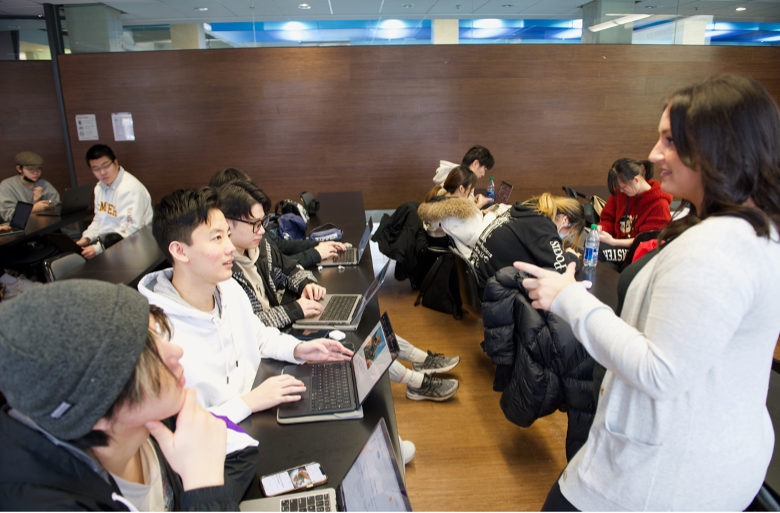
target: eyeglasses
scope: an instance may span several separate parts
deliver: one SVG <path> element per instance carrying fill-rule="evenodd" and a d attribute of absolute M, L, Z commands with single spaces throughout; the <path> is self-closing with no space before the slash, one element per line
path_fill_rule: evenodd
<path fill-rule="evenodd" d="M 105 163 L 99 166 L 90 167 L 93 172 L 97 172 L 106 170 L 114 163 L 114 159 L 110 161 Z"/>
<path fill-rule="evenodd" d="M 252 228 L 253 233 L 257 233 L 260 227 L 265 225 L 267 218 L 252 222 L 241 219 L 233 218 L 228 218 L 228 219 L 242 223 L 249 224 Z"/>
<path fill-rule="evenodd" d="M 23 168 L 29 172 L 34 173 L 41 172 L 43 168 L 39 167 L 23 166 Z"/>

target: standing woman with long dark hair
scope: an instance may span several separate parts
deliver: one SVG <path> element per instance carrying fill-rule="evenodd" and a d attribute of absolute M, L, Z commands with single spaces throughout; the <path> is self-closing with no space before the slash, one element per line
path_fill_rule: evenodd
<path fill-rule="evenodd" d="M 668 98 L 659 127 L 659 139 L 649 158 L 658 165 L 664 191 L 690 201 L 692 214 L 671 223 L 659 236 L 666 242 L 657 253 L 644 256 L 624 271 L 619 288 L 628 286 L 620 318 L 574 281 L 573 269 L 562 276 L 519 262 L 514 266 L 536 277 L 522 281 L 537 308 L 546 308 L 566 319 L 587 351 L 607 369 L 589 439 L 571 461 L 549 493 L 544 510 L 745 510 L 760 489 L 774 449 L 774 430 L 765 404 L 773 354 L 780 328 L 780 240 L 780 110 L 768 92 L 752 78 L 726 74 L 680 90 Z"/>

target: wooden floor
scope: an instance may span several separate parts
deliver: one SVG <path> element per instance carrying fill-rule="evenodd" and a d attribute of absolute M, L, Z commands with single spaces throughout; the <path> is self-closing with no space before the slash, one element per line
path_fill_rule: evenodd
<path fill-rule="evenodd" d="M 460 390 L 447 402 L 413 401 L 405 398 L 405 386 L 392 384 L 399 435 L 415 443 L 417 450 L 414 460 L 406 467 L 408 488 L 413 509 L 420 511 L 520 511 L 540 509 L 550 488 L 566 464 L 565 451 L 566 415 L 559 412 L 539 420 L 530 428 L 524 429 L 506 420 L 499 406 L 500 394 L 492 390 L 494 367 L 478 345 L 483 338 L 482 320 L 468 314 L 459 322 L 449 315 L 413 305 L 417 292 L 412 291 L 408 281 L 398 282 L 392 276 L 395 264 L 391 264 L 388 278 L 378 293 L 381 310 L 388 311 L 394 330 L 419 348 L 461 357 L 461 363 L 447 376 L 460 380 Z"/>

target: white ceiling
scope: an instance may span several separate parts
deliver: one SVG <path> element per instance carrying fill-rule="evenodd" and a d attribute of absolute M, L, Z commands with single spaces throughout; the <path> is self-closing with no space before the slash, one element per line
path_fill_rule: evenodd
<path fill-rule="evenodd" d="M 589 0 L 123 0 L 102 2 L 123 12 L 125 25 L 152 24 L 257 21 L 401 19 L 469 18 L 529 18 L 576 19 L 582 16 L 581 5 Z M 780 0 L 743 1 L 735 0 L 643 0 L 635 3 L 634 13 L 674 15 L 711 14 L 719 20 L 780 22 Z M 19 15 L 43 15 L 42 2 L 31 0 L 0 0 L 0 14 Z M 95 0 L 59 0 L 58 4 L 96 4 Z M 312 8 L 306 10 L 297 8 L 304 1 Z M 737 6 L 747 7 L 747 11 L 735 12 Z M 205 6 L 208 11 L 198 11 Z M 652 10 L 645 6 L 656 6 Z"/>

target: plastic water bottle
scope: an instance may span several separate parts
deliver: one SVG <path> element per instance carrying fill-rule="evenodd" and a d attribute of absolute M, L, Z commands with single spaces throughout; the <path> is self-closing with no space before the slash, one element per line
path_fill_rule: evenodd
<path fill-rule="evenodd" d="M 587 237 L 585 242 L 584 265 L 584 270 L 590 268 L 595 268 L 598 262 L 599 240 L 597 225 L 592 223 L 590 232 Z"/>
<path fill-rule="evenodd" d="M 495 201 L 495 188 L 494 179 L 491 175 L 487 188 L 487 198 L 492 200 Z"/>

